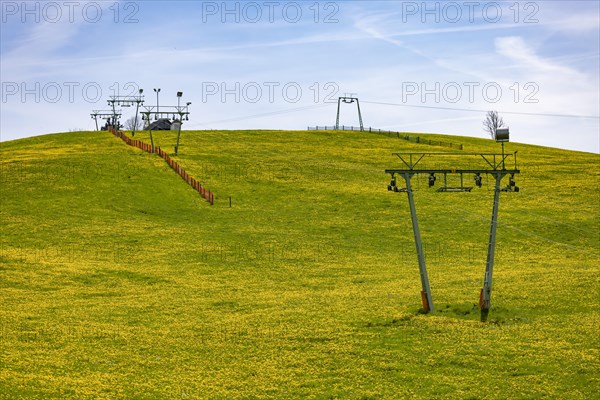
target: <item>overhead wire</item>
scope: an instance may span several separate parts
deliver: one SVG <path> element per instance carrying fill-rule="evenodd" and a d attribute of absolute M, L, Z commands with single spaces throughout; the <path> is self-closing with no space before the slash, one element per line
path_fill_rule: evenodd
<path fill-rule="evenodd" d="M 490 111 L 488 110 L 464 108 L 448 107 L 436 106 L 418 105 L 394 103 L 383 102 L 367 101 L 363 100 L 362 103 L 367 104 L 371 104 L 391 106 L 417 108 L 429 109 L 446 110 L 455 111 L 476 112 L 480 113 Z M 600 116 L 567 114 L 547 113 L 516 112 L 514 111 L 498 111 L 499 113 L 506 114 L 515 115 L 538 116 L 552 117 L 571 118 L 600 119 Z"/>
<path fill-rule="evenodd" d="M 193 125 L 201 125 L 206 126 L 221 123 L 242 121 L 252 119 L 260 118 L 264 117 L 296 112 L 301 111 L 321 108 L 330 106 L 327 104 L 318 104 L 316 105 L 306 106 L 289 109 L 275 111 L 263 113 L 249 115 L 220 120 L 210 121 L 209 122 L 192 124 Z"/>

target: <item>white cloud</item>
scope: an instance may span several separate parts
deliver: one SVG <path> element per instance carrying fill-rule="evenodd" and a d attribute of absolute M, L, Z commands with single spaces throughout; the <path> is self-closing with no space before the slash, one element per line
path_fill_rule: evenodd
<path fill-rule="evenodd" d="M 550 60 L 544 59 L 536 54 L 532 48 L 526 44 L 525 40 L 519 36 L 510 36 L 506 37 L 497 37 L 495 41 L 495 47 L 498 54 L 506 59 L 517 63 L 517 66 L 523 69 L 532 69 L 540 73 L 563 74 L 567 74 L 571 77 L 575 77 L 582 78 L 583 76 L 572 69 L 561 65 Z"/>

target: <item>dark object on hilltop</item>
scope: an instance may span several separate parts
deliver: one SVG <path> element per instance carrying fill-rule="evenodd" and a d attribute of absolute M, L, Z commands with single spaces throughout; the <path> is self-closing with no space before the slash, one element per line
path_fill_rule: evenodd
<path fill-rule="evenodd" d="M 171 128 L 171 122 L 169 119 L 163 118 L 164 119 L 159 119 L 150 124 L 146 129 L 147 130 L 154 130 L 152 131 L 161 130 L 170 130 Z"/>

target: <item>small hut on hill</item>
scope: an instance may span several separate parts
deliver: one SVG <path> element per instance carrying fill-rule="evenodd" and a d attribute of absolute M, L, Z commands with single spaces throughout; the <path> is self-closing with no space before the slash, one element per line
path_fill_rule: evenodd
<path fill-rule="evenodd" d="M 146 129 L 147 130 L 154 130 L 152 131 L 161 130 L 170 130 L 171 128 L 171 122 L 169 119 L 163 118 L 164 119 L 159 119 L 151 123 Z"/>

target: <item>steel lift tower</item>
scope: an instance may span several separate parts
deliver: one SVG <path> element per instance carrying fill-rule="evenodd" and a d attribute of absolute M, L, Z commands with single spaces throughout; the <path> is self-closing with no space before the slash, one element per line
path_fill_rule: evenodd
<path fill-rule="evenodd" d="M 356 102 L 357 106 L 359 121 L 360 126 L 360 130 L 363 131 L 364 129 L 362 117 L 359 103 L 359 99 L 357 97 L 353 97 L 353 94 L 346 94 L 346 95 L 338 98 L 337 111 L 336 119 L 335 130 L 339 130 L 340 110 L 341 103 L 351 104 Z"/>
<path fill-rule="evenodd" d="M 107 120 L 112 118 L 116 118 L 116 122 L 121 116 L 121 110 L 117 110 L 113 109 L 114 110 L 93 110 L 91 114 L 91 118 L 95 120 L 96 129 L 97 131 L 99 130 L 98 123 L 98 116 L 102 119 Z"/>
<path fill-rule="evenodd" d="M 111 96 L 108 101 L 108 103 L 112 108 L 115 113 L 115 121 L 118 121 L 115 110 L 116 105 L 123 107 L 129 107 L 135 104 L 136 106 L 134 128 L 132 132 L 132 136 L 135 136 L 135 131 L 137 127 L 139 108 L 144 102 L 143 89 L 139 89 L 139 94 L 132 96 Z M 119 124 L 117 124 L 117 128 L 119 128 Z"/>
<path fill-rule="evenodd" d="M 178 104 L 177 106 L 162 106 L 159 112 L 158 106 L 144 106 L 145 110 L 141 112 L 142 116 L 142 119 L 150 123 L 153 115 L 155 120 L 163 118 L 167 118 L 171 116 L 173 120 L 177 120 L 179 124 L 177 140 L 174 150 L 177 155 L 180 141 L 181 127 L 183 120 L 189 121 L 189 106 L 193 103 L 189 102 L 182 106 L 180 102 L 183 92 L 177 92 Z M 154 151 L 154 145 L 152 133 L 149 129 L 151 142 L 152 151 Z"/>
<path fill-rule="evenodd" d="M 401 160 L 405 167 L 401 169 L 388 169 L 384 172 L 391 174 L 391 181 L 388 187 L 388 191 L 407 192 L 419 267 L 422 288 L 421 295 L 424 312 L 434 311 L 434 308 L 418 221 L 411 182 L 412 177 L 419 174 L 427 174 L 429 187 L 435 186 L 436 175 L 443 175 L 445 185 L 436 191 L 440 192 L 469 192 L 474 188 L 463 185 L 463 175 L 472 175 L 476 186 L 481 187 L 483 173 L 492 176 L 494 180 L 494 196 L 484 279 L 479 301 L 482 322 L 486 322 L 491 305 L 491 298 L 492 284 L 500 194 L 502 192 L 518 192 L 519 188 L 515 185 L 514 176 L 521 171 L 517 168 L 516 151 L 512 154 L 504 154 L 504 143 L 509 141 L 509 129 L 496 129 L 496 141 L 502 143 L 502 154 L 468 153 L 393 153 Z M 425 157 L 448 157 L 481 157 L 487 165 L 480 169 L 476 168 L 458 169 L 416 168 Z M 460 186 L 448 187 L 446 177 L 451 174 L 460 175 Z M 397 175 L 405 179 L 406 188 L 398 188 L 396 181 Z M 509 176 L 509 184 L 502 189 L 501 182 L 505 176 Z M 507 169 L 506 165 L 510 158 L 515 167 Z"/>

